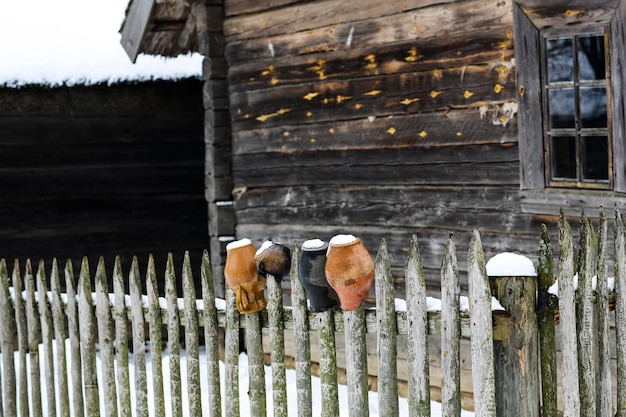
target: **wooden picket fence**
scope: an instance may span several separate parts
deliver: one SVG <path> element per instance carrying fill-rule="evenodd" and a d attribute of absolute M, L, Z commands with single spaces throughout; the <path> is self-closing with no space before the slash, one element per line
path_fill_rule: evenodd
<path fill-rule="evenodd" d="M 268 308 L 264 312 L 241 316 L 236 309 L 233 292 L 227 291 L 226 308 L 217 308 L 208 254 L 201 259 L 201 298 L 196 297 L 189 254 L 184 258 L 180 282 L 170 255 L 163 279 L 159 279 L 151 257 L 143 279 L 135 258 L 126 280 L 117 258 L 110 281 L 101 258 L 93 277 L 84 258 L 77 280 L 70 261 L 61 272 L 55 260 L 47 278 L 43 261 L 34 272 L 28 260 L 23 275 L 17 260 L 10 275 L 5 260 L 0 261 L 0 284 L 1 416 L 78 416 L 201 416 L 240 415 L 239 375 L 240 329 L 244 327 L 248 361 L 250 416 L 288 416 L 284 330 L 295 332 L 297 416 L 312 416 L 310 331 L 318 332 L 320 343 L 321 416 L 339 416 L 335 337 L 343 333 L 345 340 L 349 416 L 368 416 L 368 378 L 365 334 L 377 333 L 379 409 L 386 415 L 399 415 L 397 379 L 397 335 L 407 335 L 408 403 L 410 416 L 430 416 L 428 335 L 441 335 L 442 369 L 442 415 L 460 416 L 460 338 L 471 338 L 475 415 L 480 416 L 557 416 L 555 319 L 554 306 L 544 302 L 554 279 L 551 243 L 545 226 L 541 234 L 538 277 L 488 277 L 479 233 L 474 231 L 467 257 L 470 312 L 459 311 L 459 275 L 454 240 L 450 237 L 441 265 L 441 312 L 428 312 L 425 281 L 416 237 L 411 238 L 406 265 L 406 309 L 397 309 L 386 244 L 383 239 L 377 252 L 375 272 L 376 308 L 317 313 L 308 312 L 305 292 L 297 279 L 299 248 L 292 251 L 291 304 L 285 307 L 280 283 L 268 276 Z M 563 356 L 563 412 L 567 416 L 615 415 L 611 385 L 609 300 L 615 303 L 617 351 L 617 416 L 626 416 L 626 277 L 626 239 L 621 215 L 615 210 L 615 294 L 607 288 L 607 222 L 602 209 L 597 237 L 588 219 L 582 215 L 579 257 L 574 256 L 572 232 L 563 216 L 560 223 L 558 277 L 559 295 L 558 306 Z M 271 386 L 266 386 L 261 328 L 268 327 L 271 350 Z M 220 380 L 218 328 L 225 328 L 223 385 Z M 497 294 L 507 312 L 492 313 L 491 294 Z M 181 345 L 184 336 L 186 392 L 182 392 Z M 203 343 L 206 351 L 206 379 L 201 380 L 200 347 Z M 271 390 L 273 409 L 267 411 L 267 390 Z M 597 275 L 598 290 L 591 289 L 592 275 Z M 160 297 L 157 282 L 164 282 L 164 297 Z M 574 291 L 573 276 L 578 271 L 578 291 Z M 163 367 L 163 353 L 168 354 L 168 370 Z M 131 354 L 135 378 L 128 372 Z M 596 373 L 600 374 L 601 389 L 596 390 Z M 182 299 L 175 283 L 182 282 Z M 596 351 L 600 370 L 594 368 Z M 166 399 L 164 385 L 169 384 L 169 394 Z"/>

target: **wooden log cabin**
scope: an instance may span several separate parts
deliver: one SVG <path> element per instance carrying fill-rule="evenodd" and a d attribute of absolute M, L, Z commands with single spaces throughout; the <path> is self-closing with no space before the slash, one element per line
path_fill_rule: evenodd
<path fill-rule="evenodd" d="M 409 240 L 414 232 L 418 237 L 427 280 L 432 290 L 437 290 L 444 244 L 453 233 L 462 266 L 473 229 L 479 229 L 487 257 L 509 250 L 536 259 L 541 223 L 547 223 L 555 241 L 560 208 L 577 218 L 584 207 L 588 215 L 595 218 L 601 205 L 609 209 L 626 203 L 626 178 L 624 140 L 625 99 L 622 84 L 626 54 L 626 0 L 400 0 L 396 1 L 294 0 L 131 0 L 122 30 L 122 42 L 132 60 L 139 54 L 174 56 L 192 51 L 203 54 L 206 160 L 205 174 L 212 261 L 217 271 L 224 262 L 224 242 L 235 237 L 250 237 L 257 246 L 268 238 L 291 246 L 311 238 L 327 239 L 341 232 L 360 236 L 374 255 L 381 239 L 385 237 L 400 291 Z"/>
<path fill-rule="evenodd" d="M 154 255 L 156 269 L 163 271 L 170 251 L 179 265 L 187 249 L 196 261 L 195 273 L 200 274 L 199 261 L 204 249 L 208 247 L 207 218 L 203 184 L 204 160 L 202 82 L 198 77 L 178 80 L 156 80 L 67 85 L 28 85 L 0 88 L 0 157 L 2 172 L 0 182 L 2 227 L 0 231 L 0 258 L 6 259 L 11 269 L 14 258 L 20 259 L 22 269 L 27 258 L 32 259 L 34 269 L 41 258 L 49 272 L 54 257 L 62 272 L 67 259 L 72 259 L 76 275 L 80 268 L 81 257 L 88 256 L 93 275 L 100 255 L 104 258 L 110 280 L 116 255 L 120 255 L 123 271 L 128 272 L 133 255 L 138 258 L 141 276 L 145 274 L 149 253 Z"/>

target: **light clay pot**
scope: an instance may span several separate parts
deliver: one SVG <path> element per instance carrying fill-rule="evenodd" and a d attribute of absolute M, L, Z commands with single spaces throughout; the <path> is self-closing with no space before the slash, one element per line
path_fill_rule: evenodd
<path fill-rule="evenodd" d="M 226 284 L 236 294 L 236 304 L 239 312 L 244 314 L 257 312 L 266 308 L 267 304 L 264 293 L 266 285 L 266 279 L 257 273 L 257 266 L 255 260 L 256 250 L 249 239 L 242 239 L 235 242 L 231 242 L 227 247 L 227 254 L 224 272 Z"/>

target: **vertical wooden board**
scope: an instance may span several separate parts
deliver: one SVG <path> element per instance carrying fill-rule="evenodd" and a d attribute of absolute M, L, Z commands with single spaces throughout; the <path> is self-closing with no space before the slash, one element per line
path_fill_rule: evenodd
<path fill-rule="evenodd" d="M 146 281 L 146 290 L 148 298 L 148 316 L 151 354 L 152 376 L 154 407 L 156 415 L 165 415 L 165 398 L 163 384 L 163 378 L 164 380 L 162 361 L 163 350 L 162 345 L 162 321 L 157 280 L 153 256 L 149 255 L 148 266 Z"/>
<path fill-rule="evenodd" d="M 7 266 L 5 259 L 0 259 L 0 346 L 1 352 L 5 353 L 2 357 L 2 403 L 4 406 L 4 412 L 3 416 L 12 417 L 17 415 L 16 377 L 15 373 L 14 354 L 8 354 L 14 351 L 13 345 L 15 340 L 14 315 L 13 305 L 9 291 L 9 282 Z M 19 293 L 15 296 L 21 296 Z"/>
<path fill-rule="evenodd" d="M 441 338 L 442 402 L 442 413 L 447 416 L 459 415 L 461 410 L 460 393 L 460 334 L 459 301 L 460 292 L 459 277 L 454 243 L 450 235 L 443 259 L 441 271 L 441 300 L 442 304 L 441 317 Z"/>
<path fill-rule="evenodd" d="M 35 285 L 32 270 L 31 260 L 27 260 L 26 265 L 25 285 L 26 297 L 26 304 L 25 309 L 28 339 L 28 345 L 30 364 L 30 386 L 32 415 L 35 417 L 43 417 L 41 390 L 41 386 L 39 345 L 41 336 L 41 332 L 38 318 L 35 296 Z"/>
<path fill-rule="evenodd" d="M 320 369 L 321 399 L 322 408 L 321 413 L 321 417 L 334 417 L 339 415 L 339 404 L 337 380 L 337 356 L 335 340 L 334 311 L 326 311 L 315 315 L 320 321 L 319 331 Z"/>
<path fill-rule="evenodd" d="M 624 79 L 623 75 L 626 70 L 626 50 L 622 47 L 626 42 L 626 3 L 620 1 L 616 9 L 610 25 L 610 60 L 611 82 L 611 111 L 614 116 L 611 119 L 611 132 L 612 138 L 614 191 L 619 192 L 626 192 L 626 179 L 623 174 L 626 169 L 626 162 L 624 157 L 626 153 L 624 142 L 626 135 L 626 131 L 623 121 L 623 116 L 626 112 L 626 95 L 624 92 Z"/>
<path fill-rule="evenodd" d="M 411 417 L 427 417 L 431 416 L 430 403 L 430 389 L 429 385 L 430 375 L 429 367 L 428 328 L 426 285 L 418 243 L 417 236 L 413 235 L 411 239 L 405 266 L 405 277 L 408 327 L 407 334 L 413 335 L 407 339 L 408 393 L 409 412 Z"/>
<path fill-rule="evenodd" d="M 67 303 L 66 312 L 68 323 L 68 333 L 70 341 L 71 372 L 73 397 L 72 404 L 72 411 L 74 416 L 80 417 L 84 416 L 84 405 L 82 367 L 82 360 L 80 348 L 80 339 L 78 313 L 78 304 L 76 283 L 71 260 L 67 260 L 64 271 L 65 283 L 67 295 Z"/>
<path fill-rule="evenodd" d="M 215 300 L 215 293 L 213 277 L 208 251 L 204 249 L 203 254 L 201 268 L 201 279 L 204 310 L 204 327 L 207 365 L 208 398 L 210 410 L 210 417 L 221 416 L 221 392 L 220 385 L 221 381 L 219 367 L 219 353 L 217 316 Z"/>
<path fill-rule="evenodd" d="M 245 315 L 245 325 L 246 343 L 248 359 L 248 365 L 249 387 L 248 391 L 250 402 L 250 411 L 251 415 L 262 417 L 267 415 L 266 408 L 266 394 L 262 339 L 260 324 L 260 312 L 250 313 Z"/>
<path fill-rule="evenodd" d="M 237 417 L 240 415 L 239 396 L 239 352 L 240 338 L 239 334 L 240 326 L 239 322 L 240 316 L 236 306 L 236 298 L 234 293 L 230 288 L 226 288 L 226 318 L 225 341 L 225 417 Z"/>
<path fill-rule="evenodd" d="M 615 311 L 617 371 L 617 416 L 622 417 L 626 416 L 626 234 L 622 215 L 615 206 L 615 239 L 614 243 L 615 261 L 614 265 L 615 279 Z"/>
<path fill-rule="evenodd" d="M 579 380 L 581 404 L 581 417 L 592 417 L 596 415 L 596 385 L 595 381 L 596 375 L 595 363 L 596 353 L 596 341 L 597 335 L 595 327 L 592 280 L 595 270 L 595 257 L 593 233 L 589 219 L 583 213 L 581 221 L 579 266 L 578 271 L 578 288 L 576 296 L 576 324 L 578 339 L 578 354 Z"/>
<path fill-rule="evenodd" d="M 559 295 L 559 318 L 561 329 L 562 370 L 563 400 L 563 407 L 564 415 L 580 415 L 580 400 L 578 379 L 578 347 L 576 335 L 576 323 L 574 277 L 574 256 L 573 241 L 571 229 L 564 215 L 561 214 L 559 234 L 559 261 L 557 274 Z"/>
<path fill-rule="evenodd" d="M 311 373 L 310 352 L 310 341 L 307 304 L 306 295 L 304 289 L 300 283 L 297 272 L 300 255 L 300 248 L 295 245 L 292 254 L 292 261 L 290 273 L 291 290 L 291 299 L 293 315 L 296 354 L 295 363 L 296 371 L 297 411 L 298 417 L 311 417 L 312 411 Z"/>
<path fill-rule="evenodd" d="M 56 257 L 53 261 L 51 273 L 51 299 L 52 316 L 54 324 L 54 333 L 56 352 L 56 381 L 58 381 L 58 391 L 59 417 L 70 417 L 69 386 L 67 366 L 66 343 L 66 335 L 65 320 L 66 316 L 65 309 L 65 304 L 62 299 L 62 293 L 57 260 Z"/>
<path fill-rule="evenodd" d="M 187 354 L 187 379 L 189 407 L 188 413 L 190 417 L 200 417 L 202 414 L 202 395 L 200 381 L 199 347 L 198 326 L 198 318 L 196 302 L 195 287 L 193 279 L 189 252 L 185 252 L 184 257 L 182 275 L 184 306 L 185 343 Z"/>
<path fill-rule="evenodd" d="M 27 376 L 26 353 L 28 347 L 27 343 L 26 326 L 26 320 L 24 312 L 24 301 L 22 295 L 23 284 L 21 277 L 19 263 L 17 259 L 14 262 L 11 280 L 15 296 L 14 298 L 15 320 L 16 325 L 18 353 L 17 358 L 18 363 L 16 376 L 17 380 L 17 407 L 20 416 L 24 416 L 28 415 L 28 395 Z"/>
<path fill-rule="evenodd" d="M 115 328 L 116 348 L 115 359 L 117 363 L 117 394 L 119 402 L 119 407 L 120 417 L 130 417 L 132 414 L 130 389 L 128 330 L 129 323 L 126 305 L 125 283 L 121 267 L 121 261 L 119 256 L 116 256 L 113 271 L 113 279 L 114 301 L 113 311 L 115 324 Z"/>
<path fill-rule="evenodd" d="M 469 294 L 471 341 L 472 376 L 474 391 L 474 402 L 476 414 L 482 416 L 496 416 L 495 385 L 493 339 L 492 311 L 491 304 L 491 294 L 480 236 L 478 231 L 474 230 L 467 259 Z"/>
<path fill-rule="evenodd" d="M 396 319 L 394 285 L 393 278 L 391 271 L 386 241 L 382 238 L 377 255 L 375 266 L 376 313 L 378 325 L 377 341 L 378 367 L 378 399 L 379 409 L 391 416 L 399 414 L 397 374 L 397 348 L 396 339 L 397 323 Z"/>
<path fill-rule="evenodd" d="M 171 412 L 172 417 L 183 417 L 182 399 L 180 359 L 181 358 L 180 345 L 180 323 L 178 299 L 178 294 L 176 284 L 176 278 L 173 258 L 173 254 L 169 252 L 165 270 L 165 295 L 167 307 L 168 350 L 169 356 L 169 369 Z"/>
<path fill-rule="evenodd" d="M 286 417 L 288 414 L 287 399 L 287 387 L 285 357 L 285 345 L 283 313 L 283 303 L 282 288 L 279 279 L 269 274 L 267 275 L 268 311 L 270 347 L 271 355 L 272 381 L 272 390 L 274 410 L 274 416 L 279 417 Z"/>
<path fill-rule="evenodd" d="M 42 343 L 44 356 L 44 376 L 46 381 L 54 381 L 54 356 L 52 348 L 53 330 L 52 319 L 49 305 L 48 292 L 43 260 L 40 260 L 38 268 L 37 277 L 36 277 L 38 309 L 41 328 Z M 49 416 L 52 417 L 56 415 L 56 395 L 55 384 L 47 382 L 46 384 L 46 391 L 47 411 Z"/>
<path fill-rule="evenodd" d="M 102 388 L 104 399 L 104 413 L 106 417 L 116 417 L 118 414 L 115 375 L 114 338 L 112 331 L 112 326 L 111 309 L 108 290 L 107 278 L 105 268 L 104 258 L 100 257 L 96 271 L 95 279 L 96 301 L 96 311 L 98 338 L 100 362 L 101 366 Z"/>
<path fill-rule="evenodd" d="M 363 302 L 358 309 L 344 312 L 345 340 L 346 366 L 348 398 L 349 417 L 365 417 L 369 416 L 368 388 L 368 376 L 367 357 L 365 312 Z"/>
<path fill-rule="evenodd" d="M 598 396 L 598 417 L 611 417 L 614 415 L 613 411 L 611 357 L 610 323 L 609 306 L 608 272 L 607 268 L 608 258 L 607 252 L 608 240 L 608 228 L 607 221 L 604 209 L 601 206 L 598 230 L 598 254 L 596 300 L 598 327 L 598 348 L 599 366 L 598 371 L 599 377 Z"/>
<path fill-rule="evenodd" d="M 541 305 L 538 314 L 538 318 L 540 335 L 539 345 L 540 353 L 542 408 L 543 417 L 557 417 L 557 370 L 555 326 L 555 317 L 554 310 L 549 308 L 547 305 Z M 554 284 L 553 257 L 552 248 L 546 224 L 542 224 L 539 248 L 538 275 L 539 293 L 543 295 L 547 300 L 549 287 Z"/>
<path fill-rule="evenodd" d="M 137 258 L 133 257 L 131 268 L 129 275 L 129 283 L 132 321 L 132 334 L 133 352 L 135 364 L 135 412 L 138 417 L 148 417 L 149 413 L 146 362 L 145 329 L 144 309 L 141 282 Z"/>
<path fill-rule="evenodd" d="M 92 295 L 92 290 L 88 259 L 85 256 L 82 261 L 78 284 L 78 310 L 79 314 L 78 319 L 80 338 L 80 350 L 82 357 L 83 383 L 85 411 L 86 416 L 100 416 L 100 401 L 98 380 L 97 376 L 98 374 L 96 356 L 96 322 L 94 314 Z"/>

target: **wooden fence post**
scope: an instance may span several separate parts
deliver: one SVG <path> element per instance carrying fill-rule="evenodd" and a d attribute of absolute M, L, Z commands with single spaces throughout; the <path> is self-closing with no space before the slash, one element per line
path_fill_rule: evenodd
<path fill-rule="evenodd" d="M 512 324 L 510 337 L 506 340 L 494 341 L 495 372 L 496 382 L 496 410 L 498 416 L 512 416 L 539 417 L 539 405 L 538 344 L 538 327 L 535 309 L 536 305 L 537 277 L 531 276 L 493 276 L 488 267 L 491 290 L 501 304 L 511 315 Z"/>

